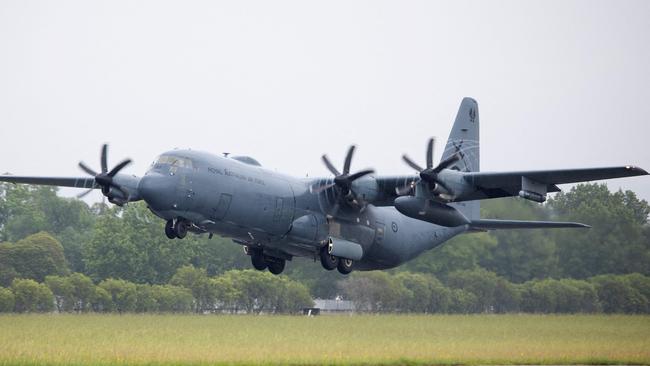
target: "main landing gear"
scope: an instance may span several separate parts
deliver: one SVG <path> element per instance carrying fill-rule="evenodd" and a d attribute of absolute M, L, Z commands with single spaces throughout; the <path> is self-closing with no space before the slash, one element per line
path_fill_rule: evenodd
<path fill-rule="evenodd" d="M 174 220 L 173 219 L 167 220 L 165 227 L 165 232 L 166 236 L 170 239 L 178 238 L 179 239 L 183 239 L 187 234 L 189 223 L 182 219 L 179 218 Z"/>
<path fill-rule="evenodd" d="M 346 275 L 352 272 L 353 268 L 353 261 L 349 259 L 336 257 L 330 254 L 326 245 L 320 250 L 320 260 L 323 267 L 324 268 L 329 271 L 336 269 L 342 274 Z"/>
<path fill-rule="evenodd" d="M 266 256 L 263 254 L 262 250 L 258 249 L 247 248 L 247 252 L 251 257 L 251 261 L 254 268 L 260 271 L 267 269 L 273 274 L 276 275 L 281 274 L 285 268 L 286 262 L 284 259 L 274 257 Z"/>

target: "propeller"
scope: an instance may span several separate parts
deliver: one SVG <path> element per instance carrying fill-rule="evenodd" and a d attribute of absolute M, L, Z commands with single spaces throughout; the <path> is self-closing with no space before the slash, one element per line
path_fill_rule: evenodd
<path fill-rule="evenodd" d="M 423 168 L 406 155 L 403 155 L 402 158 L 407 165 L 419 172 L 419 178 L 423 181 L 434 185 L 434 190 L 438 186 L 450 193 L 451 191 L 444 181 L 439 178 L 438 174 L 443 170 L 448 168 L 460 159 L 460 155 L 456 153 L 448 157 L 442 161 L 435 167 L 433 167 L 433 156 L 435 141 L 434 137 L 428 140 L 426 156 L 426 168 Z M 409 185 L 396 189 L 398 194 L 406 194 L 412 191 L 418 182 L 412 181 Z"/>
<path fill-rule="evenodd" d="M 103 194 L 106 195 L 110 192 L 110 187 L 117 189 L 126 199 L 128 202 L 129 195 L 128 191 L 118 184 L 114 182 L 114 177 L 125 167 L 131 163 L 131 159 L 125 159 L 114 167 L 109 172 L 107 161 L 107 156 L 108 144 L 102 146 L 100 159 L 101 167 L 101 171 L 99 174 L 85 164 L 84 162 L 80 161 L 78 165 L 83 171 L 95 178 L 96 184 L 100 186 Z M 81 199 L 93 190 L 93 188 L 87 190 L 76 196 Z"/>
<path fill-rule="evenodd" d="M 350 173 L 351 162 L 356 148 L 353 144 L 348 150 L 345 159 L 342 173 L 334 166 L 326 155 L 322 155 L 322 161 L 328 169 L 335 177 L 332 183 L 327 184 L 316 187 L 310 187 L 310 191 L 315 194 L 317 194 L 333 187 L 336 187 L 340 193 L 340 197 L 351 197 L 351 201 L 356 204 L 360 205 L 361 200 L 357 197 L 352 190 L 352 185 L 354 181 L 374 172 L 374 169 L 366 169 L 354 173 Z M 338 201 L 335 207 L 334 213 L 338 208 Z"/>

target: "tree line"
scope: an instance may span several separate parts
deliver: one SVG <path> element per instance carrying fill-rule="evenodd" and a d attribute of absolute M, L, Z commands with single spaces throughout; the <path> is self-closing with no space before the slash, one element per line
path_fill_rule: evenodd
<path fill-rule="evenodd" d="M 514 284 L 486 269 L 458 271 L 451 273 L 444 283 L 430 274 L 405 272 L 391 273 L 379 271 L 354 273 L 349 277 L 338 281 L 338 286 L 345 299 L 352 300 L 358 312 L 431 313 L 509 313 L 516 312 L 539 313 L 650 313 L 650 278 L 639 274 L 617 275 L 599 275 L 586 280 L 564 279 L 549 279 L 528 281 L 521 284 Z M 136 284 L 120 279 L 106 279 L 95 285 L 89 277 L 79 273 L 62 276 L 48 275 L 42 284 L 30 279 L 14 279 L 10 288 L 0 287 L 0 312 L 59 312 L 212 313 L 296 313 L 314 304 L 307 287 L 284 276 L 274 276 L 268 273 L 251 270 L 232 270 L 218 276 L 211 277 L 203 270 L 190 266 L 180 267 L 167 285 Z"/>
<path fill-rule="evenodd" d="M 122 279 L 105 279 L 95 285 L 90 278 L 80 273 L 74 273 L 65 276 L 49 275 L 40 283 L 32 279 L 14 279 L 9 288 L 0 287 L 0 312 L 66 312 L 83 313 L 87 312 L 146 313 L 209 313 L 213 312 L 246 313 L 295 313 L 314 305 L 306 286 L 285 277 L 274 276 L 269 273 L 250 270 L 231 270 L 219 276 L 209 277 L 205 271 L 191 266 L 180 267 L 167 285 L 136 284 Z"/>
<path fill-rule="evenodd" d="M 444 283 L 430 274 L 399 272 L 394 274 L 382 272 L 353 273 L 350 278 L 340 282 L 339 286 L 346 298 L 353 300 L 357 311 L 368 312 L 442 313 L 510 313 L 515 312 L 540 313 L 650 313 L 650 278 L 639 274 L 617 275 L 599 275 L 586 280 L 564 279 L 554 279 L 532 280 L 519 284 L 515 284 L 484 269 L 458 271 L 451 273 Z"/>
<path fill-rule="evenodd" d="M 145 289 L 156 286 L 177 286 L 171 281 L 180 269 L 189 266 L 205 272 L 207 278 L 219 278 L 232 270 L 251 269 L 250 258 L 244 254 L 241 246 L 215 235 L 211 240 L 207 235 L 189 235 L 183 240 L 168 240 L 163 233 L 163 221 L 156 217 L 141 203 L 132 203 L 122 208 L 98 203 L 91 206 L 77 199 L 58 197 L 56 188 L 6 184 L 0 185 L 0 286 L 13 290 L 15 279 L 30 279 L 47 287 L 46 276 L 68 277 L 74 274 L 83 274 L 96 286 L 109 279 L 122 280 Z M 604 184 L 580 184 L 565 193 L 559 193 L 542 205 L 516 198 L 481 201 L 482 218 L 579 221 L 592 225 L 593 229 L 508 230 L 462 235 L 389 272 L 392 277 L 404 272 L 435 278 L 450 290 L 449 299 L 471 298 L 466 289 L 458 288 L 450 280 L 452 274 L 485 270 L 515 286 L 546 286 L 546 282 L 561 281 L 563 285 L 573 280 L 594 284 L 593 279 L 599 276 L 639 274 L 650 277 L 650 227 L 647 223 L 650 205 L 630 191 L 610 192 Z M 295 258 L 287 264 L 284 278 L 306 286 L 311 298 L 333 298 L 338 295 L 348 296 L 339 283 L 346 278 L 337 273 L 324 271 L 318 263 L 306 258 Z M 637 296 L 621 286 L 621 292 L 611 291 L 612 296 Z M 522 304 L 518 302 L 519 311 L 537 311 Z M 193 293 L 193 303 L 201 300 Z M 152 293 L 164 292 L 157 287 Z M 105 309 L 97 304 L 95 309 Z"/>

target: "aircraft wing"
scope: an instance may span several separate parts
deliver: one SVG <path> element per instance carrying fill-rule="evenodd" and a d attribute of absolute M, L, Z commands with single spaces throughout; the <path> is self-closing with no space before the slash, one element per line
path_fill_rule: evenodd
<path fill-rule="evenodd" d="M 24 176 L 0 175 L 0 182 L 4 182 L 25 184 L 42 185 L 59 186 L 79 188 L 101 188 L 96 183 L 94 177 L 40 177 Z"/>
<path fill-rule="evenodd" d="M 503 197 L 518 195 L 518 193 L 527 182 L 542 186 L 546 186 L 546 192 L 556 192 L 560 191 L 556 184 L 574 183 L 598 180 L 646 175 L 649 173 L 644 170 L 634 166 L 623 166 L 621 167 L 587 168 L 579 169 L 550 170 L 530 171 L 508 172 L 472 172 L 466 173 L 465 178 L 466 182 L 473 185 L 477 191 L 469 197 L 463 197 L 463 200 L 470 199 L 492 198 Z"/>

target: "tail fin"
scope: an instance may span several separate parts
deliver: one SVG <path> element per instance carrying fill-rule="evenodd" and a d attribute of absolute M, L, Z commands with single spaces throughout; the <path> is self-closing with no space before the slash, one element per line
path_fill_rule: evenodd
<path fill-rule="evenodd" d="M 462 158 L 449 168 L 465 172 L 476 172 L 480 171 L 480 150 L 479 127 L 479 113 L 477 101 L 466 96 L 461 103 L 453 126 L 451 131 L 442 156 L 441 161 L 457 153 Z M 475 220 L 480 218 L 480 206 L 479 201 L 468 201 L 451 204 L 471 220 Z"/>
<path fill-rule="evenodd" d="M 442 156 L 442 161 L 456 153 L 460 154 L 461 159 L 450 168 L 468 172 L 480 172 L 479 123 L 478 103 L 472 98 L 466 97 L 461 102 L 457 115 Z"/>

